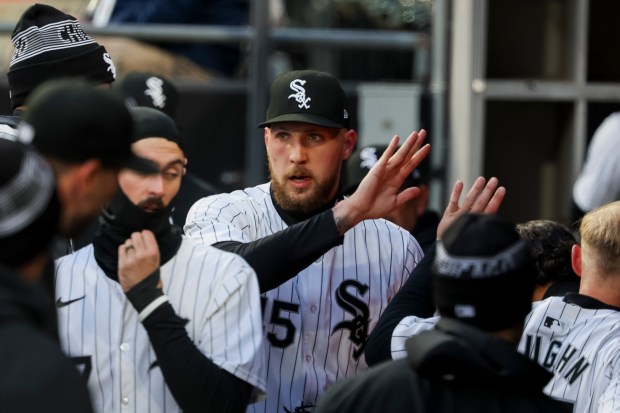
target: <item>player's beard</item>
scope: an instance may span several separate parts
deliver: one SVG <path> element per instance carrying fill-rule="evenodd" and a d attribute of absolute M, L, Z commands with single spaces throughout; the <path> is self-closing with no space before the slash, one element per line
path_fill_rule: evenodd
<path fill-rule="evenodd" d="M 271 181 L 271 190 L 278 206 L 288 213 L 297 214 L 310 214 L 323 208 L 327 202 L 329 202 L 333 196 L 334 188 L 337 188 L 338 182 L 338 173 L 324 181 L 318 182 L 313 179 L 314 185 L 301 189 L 293 188 L 287 185 L 288 177 L 295 175 L 311 176 L 310 172 L 301 167 L 289 172 L 281 180 L 277 178 L 272 169 L 270 161 L 268 163 Z"/>
<path fill-rule="evenodd" d="M 148 212 L 155 212 L 165 208 L 166 206 L 163 201 L 162 197 L 150 197 L 139 202 L 137 206 Z"/>

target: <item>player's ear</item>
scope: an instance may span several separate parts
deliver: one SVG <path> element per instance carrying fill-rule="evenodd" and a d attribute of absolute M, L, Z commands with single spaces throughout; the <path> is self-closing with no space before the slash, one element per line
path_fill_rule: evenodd
<path fill-rule="evenodd" d="M 354 129 L 350 129 L 345 132 L 344 138 L 344 147 L 342 160 L 347 160 L 355 148 L 357 141 L 357 133 Z"/>
<path fill-rule="evenodd" d="M 264 140 L 266 147 L 268 143 L 269 133 L 269 129 L 270 128 L 266 127 L 264 129 Z"/>
<path fill-rule="evenodd" d="M 97 159 L 92 158 L 76 166 L 75 176 L 76 178 L 76 182 L 80 187 L 80 189 L 85 189 L 89 188 L 96 183 L 97 178 L 98 174 L 102 171 L 102 166 L 101 162 Z"/>
<path fill-rule="evenodd" d="M 571 261 L 572 267 L 574 271 L 578 276 L 582 276 L 582 258 L 581 249 L 580 245 L 576 244 L 572 246 L 571 253 Z"/>

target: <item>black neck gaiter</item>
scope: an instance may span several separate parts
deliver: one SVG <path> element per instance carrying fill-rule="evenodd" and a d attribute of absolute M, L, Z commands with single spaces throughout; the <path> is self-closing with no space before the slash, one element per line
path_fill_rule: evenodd
<path fill-rule="evenodd" d="M 161 266 L 174 257 L 179 248 L 182 238 L 182 231 L 180 227 L 171 224 L 170 219 L 171 206 L 156 212 L 147 212 L 133 204 L 122 191 L 118 190 L 111 202 L 102 212 L 99 218 L 99 227 L 93 239 L 94 253 L 96 261 L 110 279 L 118 280 L 118 247 L 128 239 L 133 232 L 147 229 L 153 232 L 157 241 L 160 251 Z"/>

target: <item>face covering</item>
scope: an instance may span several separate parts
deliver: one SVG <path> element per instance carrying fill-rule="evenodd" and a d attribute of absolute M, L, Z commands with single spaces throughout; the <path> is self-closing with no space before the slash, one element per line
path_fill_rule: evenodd
<path fill-rule="evenodd" d="M 94 253 L 96 261 L 110 279 L 118 280 L 118 247 L 122 244 L 135 232 L 147 229 L 153 232 L 157 241 L 160 250 L 161 266 L 169 261 L 176 253 L 180 246 L 182 238 L 182 229 L 175 225 L 171 224 L 170 219 L 171 205 L 156 212 L 147 212 L 132 203 L 122 191 L 118 190 L 116 194 L 107 207 L 103 209 L 102 213 L 99 219 L 99 227 L 93 239 Z"/>

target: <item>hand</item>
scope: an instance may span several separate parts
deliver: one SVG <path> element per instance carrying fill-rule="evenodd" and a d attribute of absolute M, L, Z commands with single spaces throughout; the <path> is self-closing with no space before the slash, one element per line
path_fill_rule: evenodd
<path fill-rule="evenodd" d="M 125 293 L 141 281 L 156 271 L 160 265 L 160 255 L 158 245 L 154 234 L 148 230 L 142 230 L 144 231 L 132 233 L 131 238 L 127 239 L 125 243 L 121 244 L 118 249 L 118 279 Z M 158 286 L 161 287 L 161 280 Z"/>
<path fill-rule="evenodd" d="M 335 221 L 341 235 L 342 234 L 363 220 L 382 218 L 408 201 L 419 195 L 420 191 L 418 187 L 410 187 L 401 192 L 400 190 L 404 181 L 428 154 L 431 146 L 427 144 L 421 147 L 426 135 L 425 129 L 419 132 L 413 131 L 397 151 L 399 136 L 394 136 L 387 148 L 377 162 L 362 180 L 357 189 L 351 196 L 340 202 L 333 208 Z"/>
<path fill-rule="evenodd" d="M 441 239 L 446 229 L 460 216 L 467 213 L 495 214 L 499 208 L 505 196 L 506 190 L 503 186 L 498 186 L 499 182 L 497 178 L 493 177 L 485 184 L 486 180 L 482 177 L 478 177 L 472 186 L 465 198 L 463 204 L 459 207 L 459 201 L 464 185 L 462 181 L 457 181 L 454 186 L 448 205 L 438 226 L 437 231 L 437 239 Z"/>

